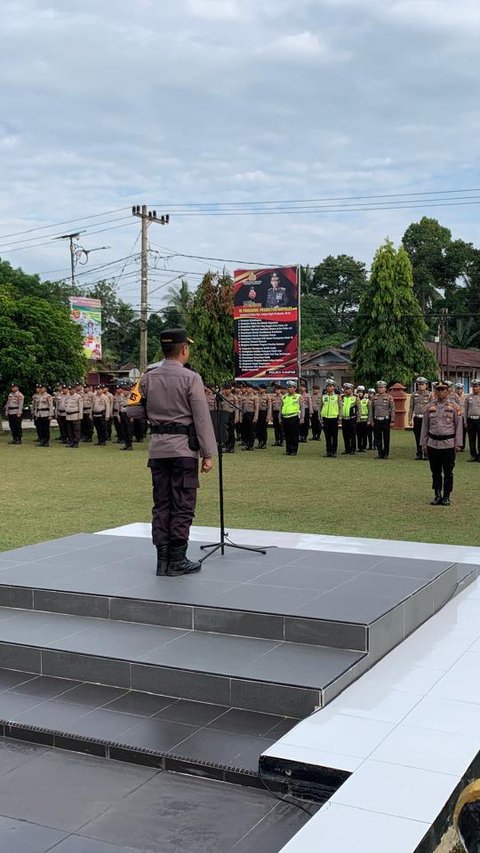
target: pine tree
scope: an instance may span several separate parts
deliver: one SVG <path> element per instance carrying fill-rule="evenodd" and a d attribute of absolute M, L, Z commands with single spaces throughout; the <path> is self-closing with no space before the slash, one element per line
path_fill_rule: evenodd
<path fill-rule="evenodd" d="M 209 271 L 204 277 L 193 297 L 189 312 L 189 322 L 188 331 L 194 342 L 191 351 L 191 365 L 200 372 L 205 382 L 209 384 L 221 384 L 233 378 L 234 365 L 233 320 L 233 287 L 231 278 L 225 273 L 219 276 Z"/>
<path fill-rule="evenodd" d="M 382 378 L 390 385 L 397 381 L 409 387 L 415 374 L 421 373 L 433 379 L 437 372 L 435 359 L 425 346 L 427 327 L 413 289 L 412 267 L 407 253 L 403 247 L 396 251 L 392 242 L 388 240 L 378 250 L 373 261 L 370 279 L 362 293 L 356 323 L 357 342 L 352 355 L 355 379 L 369 385 Z"/>

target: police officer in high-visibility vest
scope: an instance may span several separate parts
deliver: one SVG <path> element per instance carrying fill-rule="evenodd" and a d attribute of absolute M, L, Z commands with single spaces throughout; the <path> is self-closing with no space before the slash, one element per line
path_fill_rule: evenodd
<path fill-rule="evenodd" d="M 365 385 L 357 385 L 357 422 L 356 426 L 357 430 L 357 435 L 358 453 L 365 453 L 367 448 L 368 431 L 367 427 L 368 417 L 368 406 L 369 402 L 366 393 Z"/>
<path fill-rule="evenodd" d="M 324 432 L 326 444 L 326 451 L 325 455 L 328 459 L 337 457 L 338 441 L 338 429 L 342 421 L 341 396 L 335 392 L 335 383 L 333 379 L 327 379 L 326 384 L 326 392 L 323 396 L 321 412 L 322 425 Z"/>
<path fill-rule="evenodd" d="M 356 433 L 357 411 L 357 399 L 353 392 L 353 384 L 349 383 L 344 383 L 344 394 L 342 404 L 342 429 L 344 444 L 344 455 L 348 455 L 355 454 L 356 450 Z"/>
<path fill-rule="evenodd" d="M 300 418 L 301 410 L 301 397 L 296 388 L 296 383 L 290 380 L 286 382 L 287 392 L 283 398 L 281 414 L 283 430 L 285 439 L 286 451 L 285 455 L 296 456 L 298 451 Z"/>

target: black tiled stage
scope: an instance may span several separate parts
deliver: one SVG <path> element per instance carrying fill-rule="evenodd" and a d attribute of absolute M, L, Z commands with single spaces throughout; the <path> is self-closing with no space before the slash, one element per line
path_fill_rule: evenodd
<path fill-rule="evenodd" d="M 221 780 L 242 781 L 242 772 L 254 785 L 259 754 L 299 719 L 331 700 L 436 611 L 454 594 L 469 568 L 445 562 L 272 548 L 265 554 L 230 550 L 207 560 L 199 576 L 160 579 L 154 576 L 155 552 L 149 540 L 136 538 L 81 534 L 0 554 L 0 724 L 5 734 L 142 763 L 194 772 Z M 200 545 L 192 544 L 189 554 L 200 557 Z"/>

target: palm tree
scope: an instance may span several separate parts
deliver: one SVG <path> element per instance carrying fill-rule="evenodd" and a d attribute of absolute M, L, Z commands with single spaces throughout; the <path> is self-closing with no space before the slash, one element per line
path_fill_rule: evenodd
<path fill-rule="evenodd" d="M 186 280 L 182 280 L 179 287 L 170 286 L 166 292 L 166 305 L 163 314 L 170 317 L 178 315 L 180 324 L 186 326 L 188 322 L 188 315 L 190 310 L 193 295 Z"/>

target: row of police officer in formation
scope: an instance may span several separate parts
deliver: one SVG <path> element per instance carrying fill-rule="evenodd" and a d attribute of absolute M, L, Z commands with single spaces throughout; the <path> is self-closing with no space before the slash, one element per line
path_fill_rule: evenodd
<path fill-rule="evenodd" d="M 51 438 L 50 431 L 50 423 L 55 417 L 59 428 L 59 441 L 69 448 L 79 448 L 80 442 L 91 443 L 96 432 L 96 446 L 105 446 L 112 437 L 112 429 L 115 429 L 116 443 L 123 444 L 122 450 L 132 450 L 132 440 L 143 441 L 146 433 L 146 420 L 133 420 L 128 416 L 127 406 L 131 388 L 116 387 L 114 394 L 104 385 L 90 387 L 79 384 L 71 386 L 59 385 L 53 394 L 50 394 L 45 384 L 38 383 L 32 398 L 30 410 L 37 434 L 37 442 L 40 447 L 49 447 Z M 18 385 L 12 385 L 5 407 L 5 415 L 8 421 L 11 434 L 11 444 L 16 445 L 22 444 L 22 421 L 25 399 Z"/>

